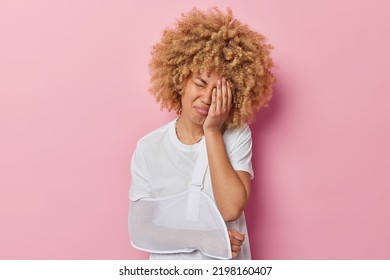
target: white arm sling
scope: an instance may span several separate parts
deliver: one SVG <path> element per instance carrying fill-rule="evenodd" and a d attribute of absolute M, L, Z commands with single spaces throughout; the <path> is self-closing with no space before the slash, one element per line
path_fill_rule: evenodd
<path fill-rule="evenodd" d="M 199 249 L 205 256 L 218 259 L 232 259 L 230 241 L 226 225 L 214 201 L 206 194 L 202 191 L 203 187 L 203 180 L 208 165 L 206 147 L 203 140 L 195 167 L 191 181 L 186 191 L 176 194 L 161 198 L 143 198 L 137 201 L 132 202 L 130 208 L 129 222 L 131 241 L 133 246 L 138 249 L 152 253 L 170 254 L 171 253 L 189 253 Z"/>

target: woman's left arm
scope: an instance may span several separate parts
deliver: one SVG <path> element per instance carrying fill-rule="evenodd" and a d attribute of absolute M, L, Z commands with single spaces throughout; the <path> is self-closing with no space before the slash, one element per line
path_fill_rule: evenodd
<path fill-rule="evenodd" d="M 213 187 L 213 191 L 217 206 L 220 211 L 223 218 L 226 222 L 237 220 L 241 215 L 249 197 L 250 183 L 250 174 L 244 171 L 235 171 L 232 166 L 227 154 L 223 138 L 221 133 L 214 132 L 206 133 L 205 131 L 206 142 L 209 164 L 212 185 Z"/>
<path fill-rule="evenodd" d="M 238 171 L 234 170 L 227 153 L 224 141 L 222 128 L 224 123 L 228 117 L 232 101 L 232 96 L 228 82 L 224 79 L 217 83 L 217 88 L 213 90 L 211 104 L 208 115 L 203 126 L 207 150 L 210 172 L 211 180 L 213 187 L 213 191 L 217 206 L 221 214 L 225 221 L 233 221 L 238 219 L 242 213 L 249 197 L 251 175 L 244 171 Z"/>

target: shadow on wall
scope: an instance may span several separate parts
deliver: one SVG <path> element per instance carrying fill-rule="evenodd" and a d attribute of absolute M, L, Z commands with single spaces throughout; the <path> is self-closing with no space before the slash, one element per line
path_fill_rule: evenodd
<path fill-rule="evenodd" d="M 264 167 L 267 163 L 263 155 L 264 147 L 262 139 L 262 136 L 267 134 L 268 129 L 273 123 L 275 121 L 282 106 L 282 92 L 279 80 L 273 87 L 273 96 L 268 107 L 262 109 L 257 113 L 255 122 L 250 125 L 252 133 L 253 149 L 252 161 L 255 177 L 251 184 L 251 192 L 249 201 L 245 211 L 249 236 L 251 245 L 252 259 L 256 260 L 263 259 L 268 259 L 264 251 L 262 244 L 266 244 L 267 242 L 264 235 L 264 227 L 266 224 L 267 216 L 269 216 L 267 206 L 270 203 L 265 203 L 266 198 L 267 200 L 265 181 L 263 175 L 265 171 Z"/>

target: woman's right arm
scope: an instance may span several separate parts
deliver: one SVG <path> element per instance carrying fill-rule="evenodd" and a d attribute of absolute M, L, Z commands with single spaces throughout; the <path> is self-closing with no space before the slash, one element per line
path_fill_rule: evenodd
<path fill-rule="evenodd" d="M 231 257 L 230 244 L 224 223 L 216 224 L 218 217 L 213 217 L 208 214 L 203 213 L 203 216 L 212 220 L 207 222 L 200 228 L 198 224 L 187 221 L 184 214 L 185 212 L 187 197 L 186 193 L 174 196 L 168 199 L 153 198 L 153 192 L 149 182 L 151 182 L 145 159 L 142 154 L 142 150 L 137 147 L 132 159 L 130 197 L 131 202 L 129 210 L 129 233 L 134 247 L 149 252 L 159 253 L 178 252 L 190 252 L 196 250 L 201 250 L 206 255 L 227 258 Z M 203 200 L 204 206 L 208 208 L 216 207 L 213 205 L 207 205 L 207 203 L 213 203 L 208 200 Z"/>

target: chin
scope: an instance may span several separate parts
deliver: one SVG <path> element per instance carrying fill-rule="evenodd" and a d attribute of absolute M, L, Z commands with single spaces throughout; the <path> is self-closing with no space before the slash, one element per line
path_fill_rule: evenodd
<path fill-rule="evenodd" d="M 195 123 L 200 126 L 203 126 L 204 123 L 206 118 L 204 117 L 198 117 L 194 119 L 194 123 Z"/>

